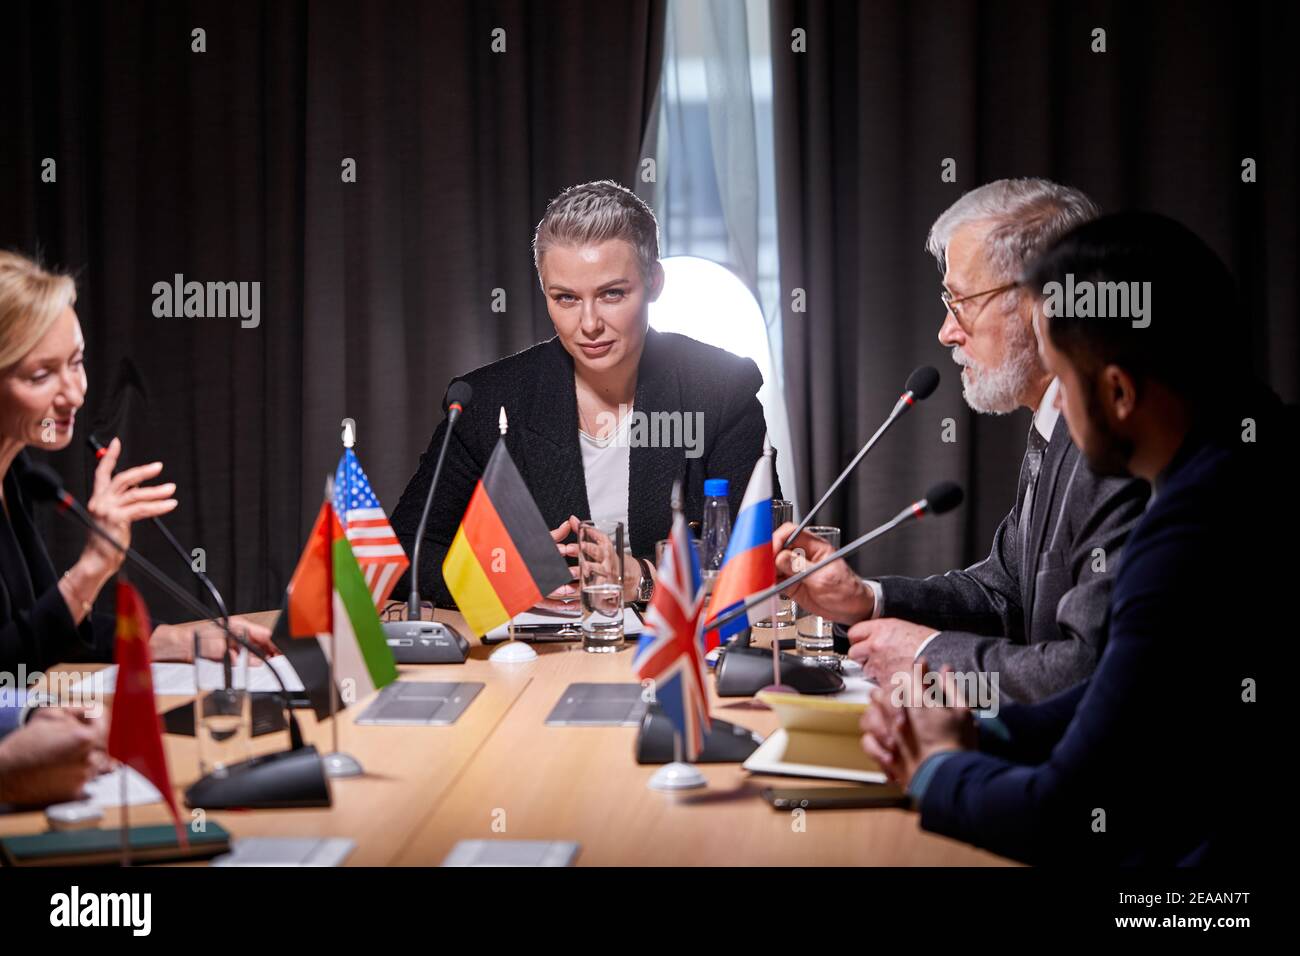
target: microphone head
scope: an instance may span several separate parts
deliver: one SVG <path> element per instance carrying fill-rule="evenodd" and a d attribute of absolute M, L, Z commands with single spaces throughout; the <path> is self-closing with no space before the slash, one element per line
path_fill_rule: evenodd
<path fill-rule="evenodd" d="M 909 377 L 905 386 L 905 391 L 911 392 L 915 402 L 928 398 L 936 389 L 940 380 L 940 376 L 937 370 L 931 366 L 923 366 L 914 370 Z"/>
<path fill-rule="evenodd" d="M 54 502 L 61 500 L 64 492 L 61 480 L 57 473 L 46 464 L 29 462 L 27 467 L 19 476 L 19 481 L 28 497 L 35 501 Z"/>
<path fill-rule="evenodd" d="M 472 394 L 472 388 L 468 383 L 462 380 L 454 380 L 449 387 L 444 398 L 444 411 L 448 410 L 452 404 L 458 404 L 462 410 L 469 405 Z"/>
<path fill-rule="evenodd" d="M 961 487 L 954 482 L 944 481 L 932 486 L 925 495 L 926 511 L 932 514 L 941 514 L 954 509 L 962 503 L 964 495 Z"/>

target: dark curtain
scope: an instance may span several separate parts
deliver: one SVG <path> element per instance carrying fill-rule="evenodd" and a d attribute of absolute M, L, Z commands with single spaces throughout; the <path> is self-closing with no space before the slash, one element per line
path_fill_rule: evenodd
<path fill-rule="evenodd" d="M 1296 7 L 1289 3 L 988 2 L 772 0 L 775 128 L 786 378 L 798 481 L 806 503 L 814 501 L 888 412 L 913 366 L 933 363 L 943 375 L 940 390 L 890 432 L 820 519 L 860 533 L 882 521 L 940 477 L 953 477 L 967 488 L 967 504 L 957 516 L 890 536 L 858 559 L 860 571 L 922 574 L 966 563 L 986 553 L 996 526 L 1011 505 L 1030 413 L 995 418 L 971 414 L 961 399 L 958 370 L 935 338 L 943 318 L 939 274 L 923 243 L 933 219 L 967 190 L 1002 177 L 1042 176 L 1084 189 L 1107 210 L 1136 207 L 1158 210 L 1186 222 L 1223 256 L 1244 290 L 1245 323 L 1224 322 L 1223 336 L 1250 336 L 1258 372 L 1288 401 L 1296 401 L 1300 377 L 1297 325 L 1297 156 Z M 1242 183 L 1242 159 L 1258 162 L 1258 182 Z M 807 312 L 791 312 L 791 290 L 806 289 Z M 940 181 L 943 159 L 956 159 L 957 182 Z M 1106 30 L 1106 53 L 1092 53 L 1093 28 Z M 792 30 L 806 30 L 806 52 L 792 52 Z M 941 441 L 946 418 L 954 419 L 956 442 Z"/>
<path fill-rule="evenodd" d="M 92 463 L 82 443 L 88 426 L 118 410 L 104 434 L 121 434 L 128 464 L 162 459 L 182 501 L 169 523 L 182 542 L 204 550 L 208 570 L 236 609 L 277 607 L 340 451 L 340 420 L 356 420 L 359 456 L 383 505 L 391 511 L 441 415 L 440 400 L 449 378 L 552 335 L 531 262 L 530 235 L 548 200 L 566 185 L 600 177 L 632 183 L 661 60 L 663 1 L 364 3 L 65 3 L 36 0 L 7 9 L 0 47 L 0 244 L 76 270 L 91 386 L 73 448 L 49 457 L 75 494 L 85 496 Z M 155 318 L 153 285 L 177 274 L 188 280 L 261 282 L 261 325 L 243 329 L 238 318 Z M 109 393 L 123 357 L 138 369 L 147 394 L 113 406 Z M 153 528 L 137 526 L 135 539 L 147 556 L 183 575 Z M 74 560 L 82 534 L 51 527 L 59 567 Z M 155 597 L 159 617 L 185 616 L 167 598 Z M 43 158 L 57 161 L 57 183 L 40 182 Z M 206 52 L 191 51 L 195 28 L 206 30 Z M 343 160 L 356 160 L 356 183 L 343 182 Z"/>

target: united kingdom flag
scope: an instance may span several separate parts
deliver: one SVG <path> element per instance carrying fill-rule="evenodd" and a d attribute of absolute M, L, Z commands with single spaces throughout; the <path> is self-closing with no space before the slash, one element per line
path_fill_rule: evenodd
<path fill-rule="evenodd" d="M 377 607 L 381 606 L 402 574 L 409 565 L 409 561 L 388 520 L 353 449 L 347 447 L 340 459 L 335 473 L 333 505 Z"/>
<path fill-rule="evenodd" d="M 705 733 L 710 727 L 700 629 L 703 600 L 702 578 L 695 549 L 691 547 L 691 533 L 679 505 L 680 489 L 676 486 L 673 493 L 674 515 L 669 547 L 664 553 L 647 616 L 647 627 L 640 640 L 632 662 L 639 678 L 653 680 L 656 700 L 677 731 L 688 761 L 694 761 L 703 749 Z"/>

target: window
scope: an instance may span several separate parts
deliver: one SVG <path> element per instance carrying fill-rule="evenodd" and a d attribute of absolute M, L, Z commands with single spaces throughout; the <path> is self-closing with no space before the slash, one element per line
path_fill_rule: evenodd
<path fill-rule="evenodd" d="M 771 428 L 773 402 L 780 401 L 771 360 L 763 314 L 753 294 L 736 275 L 714 261 L 696 256 L 672 256 L 662 261 L 665 272 L 664 290 L 658 301 L 650 305 L 650 325 L 660 332 L 676 332 L 754 360 L 765 381 L 759 395 Z"/>
<path fill-rule="evenodd" d="M 668 274 L 664 294 L 651 312 L 653 326 L 663 331 L 677 331 L 755 360 L 765 380 L 760 394 L 773 446 L 785 453 L 776 459 L 784 496 L 797 501 L 784 399 L 772 117 L 772 86 L 768 0 L 668 0 L 664 60 L 656 121 L 652 122 L 644 155 L 655 156 L 655 181 L 638 189 L 655 208 L 661 228 L 661 251 Z"/>

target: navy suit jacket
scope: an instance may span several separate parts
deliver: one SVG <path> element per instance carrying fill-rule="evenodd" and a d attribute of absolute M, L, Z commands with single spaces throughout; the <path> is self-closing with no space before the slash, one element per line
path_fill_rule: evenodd
<path fill-rule="evenodd" d="M 1092 678 L 1037 704 L 1005 706 L 996 722 L 982 722 L 979 751 L 950 752 L 929 758 L 912 780 L 924 827 L 1027 862 L 1093 862 L 1167 865 L 1239 860 L 1260 849 L 1247 832 L 1259 819 L 1248 784 L 1260 765 L 1262 720 L 1252 699 L 1265 644 L 1275 647 L 1291 627 L 1284 603 L 1283 562 L 1272 562 L 1267 542 L 1274 535 L 1294 548 L 1294 510 L 1252 511 L 1262 492 L 1277 485 L 1275 448 L 1284 442 L 1243 443 L 1238 432 L 1217 439 L 1191 434 L 1156 485 L 1151 504 L 1127 542 L 1112 594 L 1108 639 Z"/>

